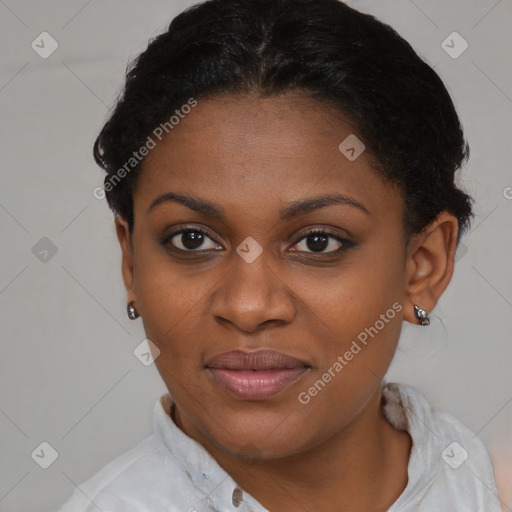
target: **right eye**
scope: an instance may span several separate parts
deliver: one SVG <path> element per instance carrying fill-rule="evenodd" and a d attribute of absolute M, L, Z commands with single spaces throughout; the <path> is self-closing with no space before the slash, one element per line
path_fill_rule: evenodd
<path fill-rule="evenodd" d="M 213 250 L 219 250 L 219 244 L 209 237 L 206 231 L 196 228 L 190 228 L 186 229 L 183 229 L 168 236 L 165 241 L 165 245 L 172 245 L 172 247 L 178 250 L 188 252 L 195 252 Z"/>

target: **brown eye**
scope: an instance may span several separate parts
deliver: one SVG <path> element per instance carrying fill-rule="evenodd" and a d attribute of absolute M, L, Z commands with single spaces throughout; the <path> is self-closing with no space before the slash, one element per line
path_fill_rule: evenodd
<path fill-rule="evenodd" d="M 351 242 L 337 235 L 321 230 L 309 232 L 302 236 L 299 242 L 294 245 L 294 252 L 300 252 L 326 254 L 339 252 L 353 245 Z"/>
<path fill-rule="evenodd" d="M 207 233 L 198 229 L 188 229 L 175 233 L 168 238 L 167 242 L 177 249 L 184 251 L 193 252 L 196 250 L 207 250 L 218 249 L 219 245 L 207 235 Z"/>

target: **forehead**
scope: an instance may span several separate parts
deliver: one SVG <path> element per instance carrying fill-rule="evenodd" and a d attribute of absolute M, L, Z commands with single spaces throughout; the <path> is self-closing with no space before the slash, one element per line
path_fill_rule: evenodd
<path fill-rule="evenodd" d="M 358 154 L 362 149 L 354 129 L 338 112 L 329 111 L 327 106 L 298 94 L 290 94 L 277 97 L 265 98 L 248 96 L 228 97 L 215 97 L 202 100 L 159 141 L 146 157 L 135 195 L 136 210 L 149 205 L 156 195 L 168 192 L 179 192 L 189 195 L 193 194 L 223 205 L 228 209 L 232 205 L 267 205 L 270 209 L 287 202 L 322 193 L 340 193 L 351 196 L 362 203 L 380 203 L 401 208 L 401 199 L 396 191 L 387 186 L 373 169 L 369 152 L 365 150 L 353 160 L 353 152 L 346 153 L 343 142 L 348 140 Z"/>

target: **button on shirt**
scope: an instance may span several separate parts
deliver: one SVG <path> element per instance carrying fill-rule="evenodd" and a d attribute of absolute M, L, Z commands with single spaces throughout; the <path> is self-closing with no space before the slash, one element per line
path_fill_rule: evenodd
<path fill-rule="evenodd" d="M 231 477 L 202 446 L 179 429 L 170 417 L 172 398 L 168 393 L 161 396 L 154 407 L 153 434 L 125 453 L 113 460 L 77 488 L 58 512 L 268 512 L 256 499 L 239 487 Z M 413 441 L 408 467 L 408 482 L 404 491 L 387 512 L 501 512 L 492 465 L 487 449 L 478 437 L 451 415 L 431 409 L 423 396 L 412 387 L 391 383 L 383 384 L 383 414 L 396 429 L 408 431 Z"/>

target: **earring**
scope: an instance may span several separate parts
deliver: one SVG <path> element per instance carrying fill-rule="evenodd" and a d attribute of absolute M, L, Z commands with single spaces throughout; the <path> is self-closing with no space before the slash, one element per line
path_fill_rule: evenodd
<path fill-rule="evenodd" d="M 140 316 L 134 306 L 134 301 L 132 301 L 128 303 L 127 308 L 127 314 L 130 320 L 134 320 L 138 318 Z"/>
<path fill-rule="evenodd" d="M 430 323 L 429 315 L 427 311 L 420 307 L 416 305 L 414 305 L 414 312 L 415 316 L 420 322 L 422 326 L 428 326 Z"/>

